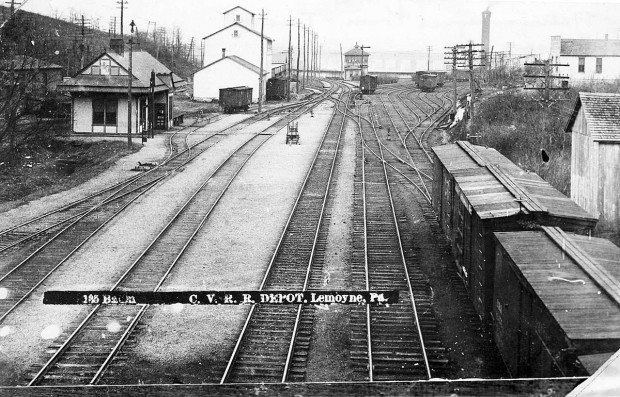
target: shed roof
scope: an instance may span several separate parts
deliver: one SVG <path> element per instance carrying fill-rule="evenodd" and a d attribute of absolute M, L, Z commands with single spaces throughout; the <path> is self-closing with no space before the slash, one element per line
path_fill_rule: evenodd
<path fill-rule="evenodd" d="M 591 135 L 598 134 L 620 137 L 620 94 L 610 93 L 600 93 L 580 92 L 577 98 L 570 118 L 565 128 L 565 132 L 571 132 L 580 109 L 582 109 L 588 128 L 587 134 Z"/>
<path fill-rule="evenodd" d="M 620 278 L 620 249 L 608 240 L 562 232 L 559 228 L 545 228 L 545 231 L 495 232 L 495 236 L 527 282 L 571 339 L 620 339 L 620 304 L 611 297 L 614 292 L 603 286 L 599 276 L 587 269 L 577 256 L 587 257 L 595 271 L 604 272 L 617 283 Z"/>
<path fill-rule="evenodd" d="M 597 219 L 534 173 L 524 171 L 494 149 L 473 145 L 468 142 L 459 142 L 454 144 L 433 147 L 432 149 L 440 162 L 454 177 L 456 184 L 456 189 L 481 219 L 487 219 L 512 216 L 521 213 L 546 213 L 556 216 L 590 222 L 593 227 Z"/>
<path fill-rule="evenodd" d="M 235 22 L 207 36 L 203 37 L 203 41 L 231 27 L 236 25 L 239 27 L 243 28 L 252 33 L 260 37 L 261 36 L 260 32 L 258 32 L 238 22 Z M 263 34 L 263 38 L 268 41 L 273 42 L 274 40 L 267 36 Z"/>
<path fill-rule="evenodd" d="M 560 56 L 620 56 L 620 40 L 586 39 L 561 39 L 560 50 Z"/>
<path fill-rule="evenodd" d="M 178 88 L 186 85 L 185 80 L 173 73 L 171 78 L 171 71 L 146 51 L 132 51 L 132 88 L 139 92 L 150 89 L 150 79 L 152 70 L 156 73 L 156 92 L 173 88 Z M 115 91 L 120 89 L 124 89 L 128 86 L 129 76 L 94 75 L 82 74 L 81 73 L 101 58 L 106 55 L 110 58 L 126 71 L 129 69 L 129 54 L 127 52 L 122 55 L 112 52 L 104 52 L 80 72 L 68 80 L 57 86 L 61 89 L 66 89 L 70 91 L 87 91 L 91 90 L 96 91 L 104 91 L 108 89 Z"/>

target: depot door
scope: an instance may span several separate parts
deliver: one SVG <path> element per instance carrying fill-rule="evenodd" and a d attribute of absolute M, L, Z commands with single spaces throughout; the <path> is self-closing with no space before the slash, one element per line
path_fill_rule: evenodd
<path fill-rule="evenodd" d="M 155 103 L 155 129 L 161 130 L 165 130 L 166 128 L 166 104 L 160 103 Z"/>

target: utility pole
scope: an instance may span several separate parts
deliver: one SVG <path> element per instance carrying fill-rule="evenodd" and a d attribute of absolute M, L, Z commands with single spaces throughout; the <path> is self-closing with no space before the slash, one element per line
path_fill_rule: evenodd
<path fill-rule="evenodd" d="M 296 92 L 298 95 L 299 91 L 299 84 L 300 82 L 299 77 L 300 57 L 300 49 L 301 51 L 300 42 L 300 20 L 298 17 L 298 36 L 297 57 L 296 78 L 297 81 L 296 86 Z"/>
<path fill-rule="evenodd" d="M 129 77 L 128 88 L 128 148 L 131 149 L 132 147 L 132 53 L 133 39 L 133 35 L 135 24 L 133 20 L 130 24 L 131 28 L 131 32 L 129 40 L 129 64 L 128 73 Z"/>
<path fill-rule="evenodd" d="M 462 45 L 457 45 L 453 47 L 452 56 L 452 61 L 454 73 L 458 67 L 468 69 L 469 75 L 470 89 L 469 112 L 470 121 L 474 119 L 475 88 L 474 67 L 483 67 L 485 66 L 484 62 L 486 58 L 484 51 L 485 50 L 475 49 L 483 46 L 483 44 L 474 44 L 470 42 L 470 43 Z"/>
<path fill-rule="evenodd" d="M 289 34 L 288 55 L 288 74 L 287 95 L 287 101 L 291 102 L 290 101 L 290 88 L 291 78 L 292 56 L 291 35 L 292 16 L 289 16 Z"/>
<path fill-rule="evenodd" d="M 452 111 L 453 115 L 456 115 L 457 109 L 457 103 L 458 99 L 457 94 L 457 50 L 456 46 L 452 47 L 444 47 L 451 50 L 444 55 L 451 57 L 449 58 L 443 57 L 447 60 L 450 60 L 450 62 L 443 62 L 448 65 L 448 64 L 452 65 L 452 73 L 454 85 L 454 90 L 453 107 Z"/>
<path fill-rule="evenodd" d="M 342 45 L 340 42 L 340 51 L 341 69 L 341 76 L 344 80 L 344 74 L 343 57 L 342 49 Z"/>
<path fill-rule="evenodd" d="M 528 75 L 524 75 L 524 78 L 544 79 L 542 87 L 527 87 L 527 80 L 525 89 L 533 90 L 544 91 L 543 100 L 547 103 L 550 99 L 550 91 L 555 90 L 563 90 L 565 91 L 569 89 L 568 84 L 564 85 L 564 84 L 560 87 L 553 87 L 552 83 L 553 79 L 560 79 L 567 81 L 569 77 L 568 76 L 552 75 L 552 67 L 568 67 L 568 64 L 551 64 L 549 59 L 544 61 L 536 63 L 524 63 L 524 66 L 534 66 L 543 68 L 543 74 Z"/>
<path fill-rule="evenodd" d="M 302 81 L 302 88 L 305 88 L 306 78 L 306 54 L 307 50 L 306 45 L 306 28 L 305 24 L 304 24 L 303 49 L 303 62 Z"/>
<path fill-rule="evenodd" d="M 361 65 L 360 63 L 361 68 L 360 75 L 360 80 L 364 73 L 364 48 L 369 49 L 367 48 L 372 48 L 369 46 L 365 46 L 363 45 L 359 48 L 361 48 Z"/>
<path fill-rule="evenodd" d="M 427 71 L 430 71 L 430 52 L 432 47 L 431 46 L 427 46 L 428 55 L 427 58 Z"/>
<path fill-rule="evenodd" d="M 120 0 L 116 2 L 116 3 L 120 5 L 121 14 L 120 15 L 120 34 L 121 38 L 123 37 L 124 17 L 124 12 L 125 4 L 128 4 L 128 2 L 124 0 Z"/>
<path fill-rule="evenodd" d="M 259 87 L 258 111 L 260 114 L 262 110 L 263 90 L 263 67 L 264 45 L 264 8 L 261 11 L 261 41 L 260 64 Z"/>
<path fill-rule="evenodd" d="M 309 66 L 309 80 L 313 78 L 314 62 L 314 32 L 315 31 L 311 30 L 310 35 L 312 38 L 310 45 Z M 309 39 L 310 41 L 310 36 Z"/>

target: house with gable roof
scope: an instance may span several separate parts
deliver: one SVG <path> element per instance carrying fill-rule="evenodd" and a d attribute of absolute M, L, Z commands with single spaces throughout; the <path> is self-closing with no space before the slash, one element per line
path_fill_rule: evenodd
<path fill-rule="evenodd" d="M 72 106 L 71 119 L 71 130 L 75 133 L 114 134 L 126 134 L 128 130 L 128 104 L 129 64 L 129 53 L 120 51 L 104 52 L 75 75 L 58 85 L 56 89 L 70 94 Z M 132 121 L 131 134 L 137 134 L 149 129 L 152 118 L 149 101 L 154 96 L 155 130 L 166 130 L 172 125 L 173 113 L 173 92 L 186 85 L 185 80 L 175 74 L 146 51 L 134 50 L 132 54 Z M 151 76 L 154 72 L 154 88 L 151 94 Z"/>
<path fill-rule="evenodd" d="M 229 24 L 204 38 L 204 54 L 203 67 L 193 75 L 194 82 L 193 95 L 196 100 L 207 100 L 219 98 L 219 89 L 238 86 L 247 86 L 253 88 L 253 102 L 258 101 L 261 52 L 261 34 L 251 27 L 254 20 L 254 13 L 238 6 L 224 12 L 225 21 Z M 273 41 L 270 37 L 263 35 L 263 93 L 266 94 L 266 81 L 271 77 L 272 63 L 272 45 Z"/>
<path fill-rule="evenodd" d="M 560 36 L 551 36 L 550 53 L 553 63 L 568 64 L 568 67 L 556 67 L 556 70 L 563 74 L 567 73 L 571 81 L 590 80 L 614 80 L 620 78 L 620 40 L 614 39 L 609 39 L 607 34 L 604 39 L 565 39 Z"/>

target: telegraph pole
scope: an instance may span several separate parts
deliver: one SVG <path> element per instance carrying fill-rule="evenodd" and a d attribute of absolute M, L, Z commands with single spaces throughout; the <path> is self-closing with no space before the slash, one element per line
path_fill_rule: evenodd
<path fill-rule="evenodd" d="M 340 51 L 341 69 L 341 75 L 344 80 L 344 73 L 343 58 L 342 49 L 342 45 L 340 42 Z"/>
<path fill-rule="evenodd" d="M 263 67 L 264 45 L 264 8 L 261 11 L 261 54 L 260 64 L 259 87 L 258 111 L 260 114 L 262 110 L 263 90 Z"/>
<path fill-rule="evenodd" d="M 296 87 L 296 92 L 298 95 L 299 91 L 299 86 L 300 82 L 299 77 L 300 57 L 300 52 L 301 48 L 300 43 L 300 20 L 298 17 L 298 36 L 297 57 L 296 78 L 297 82 Z"/>
<path fill-rule="evenodd" d="M 306 80 L 306 67 L 307 69 L 306 62 L 306 56 L 307 50 L 306 41 L 306 27 L 304 23 L 304 34 L 303 41 L 304 39 L 303 52 L 303 63 L 302 82 L 302 88 L 306 89 L 305 88 Z"/>
<path fill-rule="evenodd" d="M 534 66 L 543 68 L 543 74 L 528 75 L 524 75 L 524 78 L 544 79 L 542 87 L 525 87 L 525 89 L 533 90 L 544 91 L 543 96 L 543 100 L 547 103 L 550 99 L 550 91 L 555 90 L 569 90 L 568 85 L 560 87 L 553 87 L 552 84 L 553 79 L 557 79 L 568 80 L 569 76 L 552 75 L 552 67 L 566 67 L 570 65 L 566 64 L 551 64 L 549 59 L 544 61 L 536 63 L 525 63 L 524 66 Z"/>
<path fill-rule="evenodd" d="M 443 62 L 447 65 L 452 65 L 452 73 L 454 85 L 454 94 L 453 107 L 452 113 L 455 115 L 457 111 L 457 100 L 458 102 L 457 93 L 457 50 L 456 46 L 452 47 L 445 47 L 446 49 L 450 49 L 450 51 L 445 53 L 445 55 L 451 57 L 449 58 L 443 57 L 447 60 L 450 60 L 450 62 Z"/>
<path fill-rule="evenodd" d="M 472 42 L 462 45 L 457 45 L 452 48 L 452 61 L 454 74 L 459 67 L 467 69 L 469 73 L 470 91 L 469 112 L 469 116 L 472 121 L 474 118 L 475 90 L 474 67 L 485 67 L 484 62 L 486 58 L 484 51 L 485 50 L 475 49 L 484 45 L 482 44 L 473 44 Z M 456 90 L 456 75 L 455 77 L 455 92 Z"/>
<path fill-rule="evenodd" d="M 288 74 L 287 95 L 287 101 L 290 101 L 290 89 L 291 77 L 292 57 L 291 36 L 292 17 L 290 15 L 289 18 L 289 34 L 288 55 Z"/>
<path fill-rule="evenodd" d="M 131 149 L 132 147 L 132 53 L 133 39 L 133 35 L 135 24 L 133 20 L 130 24 L 131 28 L 131 32 L 129 40 L 129 64 L 128 73 L 129 77 L 128 90 L 128 148 Z"/>
<path fill-rule="evenodd" d="M 361 48 L 361 65 L 360 80 L 364 73 L 364 50 L 365 48 L 367 49 L 372 47 L 368 46 L 365 46 L 363 45 L 359 48 Z"/>
<path fill-rule="evenodd" d="M 432 47 L 431 46 L 427 46 L 428 55 L 427 60 L 427 71 L 430 71 L 430 52 Z"/>
<path fill-rule="evenodd" d="M 123 17 L 124 13 L 125 4 L 128 4 L 128 2 L 124 0 L 120 0 L 120 1 L 115 2 L 120 5 L 121 14 L 120 15 L 120 33 L 121 39 L 123 36 L 124 16 Z"/>

